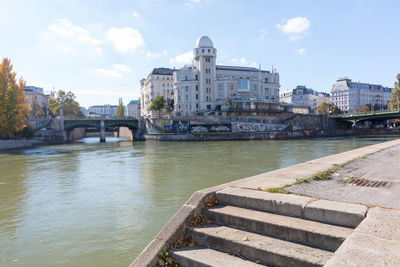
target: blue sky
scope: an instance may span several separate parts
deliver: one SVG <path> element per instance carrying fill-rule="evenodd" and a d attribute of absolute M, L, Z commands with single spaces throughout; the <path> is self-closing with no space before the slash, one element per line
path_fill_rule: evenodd
<path fill-rule="evenodd" d="M 53 0 L 42 1 L 0 0 L 0 58 L 9 57 L 17 74 L 26 80 L 27 84 L 42 87 L 47 91 L 53 88 L 73 91 L 81 105 L 86 107 L 97 104 L 117 104 L 119 96 L 123 98 L 125 104 L 130 100 L 139 98 L 140 79 L 146 77 L 153 67 L 181 67 L 192 60 L 188 53 L 194 48 L 196 40 L 203 35 L 209 35 L 218 51 L 217 64 L 248 66 L 260 66 L 264 69 L 271 69 L 272 65 L 280 72 L 281 90 L 291 89 L 300 84 L 321 91 L 329 91 L 337 78 L 347 76 L 354 80 L 393 86 L 396 74 L 400 72 L 400 21 L 399 17 L 400 1 L 396 0 L 370 1 L 352 0 L 340 1 L 327 1 L 185 0 L 103 1 Z"/>

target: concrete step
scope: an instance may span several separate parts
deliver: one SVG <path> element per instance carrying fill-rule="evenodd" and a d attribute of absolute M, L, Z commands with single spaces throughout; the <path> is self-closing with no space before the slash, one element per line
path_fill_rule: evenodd
<path fill-rule="evenodd" d="M 236 257 L 229 254 L 217 251 L 209 248 L 199 247 L 194 247 L 192 248 L 186 248 L 175 250 L 170 251 L 172 257 L 178 261 L 179 266 L 186 267 L 219 267 L 223 266 L 236 267 L 257 267 L 264 266 L 259 264 Z"/>
<path fill-rule="evenodd" d="M 306 219 L 341 226 L 354 228 L 365 218 L 368 208 L 363 205 L 324 200 L 317 200 L 307 197 L 288 194 L 282 194 L 270 193 L 263 191 L 231 187 L 217 192 L 217 198 L 221 204 L 236 206 L 251 209 Z"/>
<path fill-rule="evenodd" d="M 216 192 L 217 198 L 220 204 L 230 205 L 262 211 L 285 215 L 295 217 L 302 217 L 304 207 L 313 200 L 308 197 L 286 194 L 269 193 L 264 191 L 230 187 L 226 189 Z"/>
<path fill-rule="evenodd" d="M 260 260 L 260 264 L 279 266 L 323 266 L 333 254 L 331 252 L 291 242 L 270 237 L 237 229 L 229 227 L 212 224 L 208 224 L 201 227 L 189 227 L 189 236 L 196 242 L 201 245 L 236 255 L 244 257 L 255 262 Z"/>
<path fill-rule="evenodd" d="M 232 206 L 216 206 L 205 210 L 206 218 L 218 224 L 230 226 L 262 234 L 278 237 L 285 240 L 292 241 L 334 252 L 353 231 L 353 229 L 349 228 L 331 225 L 302 219 L 286 216 L 263 212 Z"/>

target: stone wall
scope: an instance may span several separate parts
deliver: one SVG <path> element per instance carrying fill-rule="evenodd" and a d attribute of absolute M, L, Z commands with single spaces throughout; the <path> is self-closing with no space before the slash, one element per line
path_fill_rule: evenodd
<path fill-rule="evenodd" d="M 0 151 L 10 150 L 15 149 L 25 148 L 32 147 L 32 146 L 44 144 L 44 141 L 40 140 L 0 140 Z"/>

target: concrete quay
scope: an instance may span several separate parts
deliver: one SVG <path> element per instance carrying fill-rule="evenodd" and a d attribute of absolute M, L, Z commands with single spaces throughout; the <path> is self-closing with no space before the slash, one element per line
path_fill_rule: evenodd
<path fill-rule="evenodd" d="M 386 170 L 392 169 L 391 175 L 383 176 L 385 180 L 392 178 L 391 188 L 367 188 L 379 190 L 392 190 L 396 196 L 397 171 L 395 163 L 400 147 L 400 140 L 394 140 L 318 159 L 206 189 L 196 192 L 171 219 L 130 266 L 159 266 L 157 255 L 161 250 L 168 250 L 181 266 L 227 266 L 232 262 L 234 266 L 264 266 L 269 265 L 294 266 L 400 266 L 400 212 L 397 208 L 398 201 L 389 194 L 377 193 L 379 197 L 375 198 L 370 195 L 361 199 L 353 198 L 351 191 L 342 195 L 349 198 L 337 198 L 335 192 L 340 192 L 340 188 L 325 196 L 317 185 L 331 182 L 345 173 L 349 166 L 357 167 L 360 161 L 366 161 L 370 175 Z M 186 235 L 192 242 L 190 246 L 184 248 L 177 246 L 177 241 Z M 309 181 L 317 173 L 329 173 L 329 180 Z M 295 194 L 295 189 L 315 188 L 304 193 Z M 199 218 L 205 218 L 203 225 L 193 224 Z M 342 185 L 346 188 L 358 190 L 357 186 Z M 377 161 L 382 155 L 386 156 L 374 165 L 369 161 Z M 386 201 L 377 203 L 377 199 L 386 198 Z M 294 193 L 284 194 L 284 190 Z M 355 196 L 363 196 L 364 192 Z"/>

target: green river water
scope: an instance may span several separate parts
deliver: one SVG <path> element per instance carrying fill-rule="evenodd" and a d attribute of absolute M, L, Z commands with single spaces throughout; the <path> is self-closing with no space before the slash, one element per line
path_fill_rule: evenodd
<path fill-rule="evenodd" d="M 106 143 L 99 143 L 97 138 L 85 139 L 81 142 L 68 145 L 50 146 L 0 153 L 0 266 L 128 266 L 140 252 L 184 202 L 196 191 L 204 188 L 333 154 L 393 139 L 393 137 L 366 137 L 362 138 L 326 138 L 310 140 L 250 141 L 193 142 L 131 142 L 108 138 Z"/>

